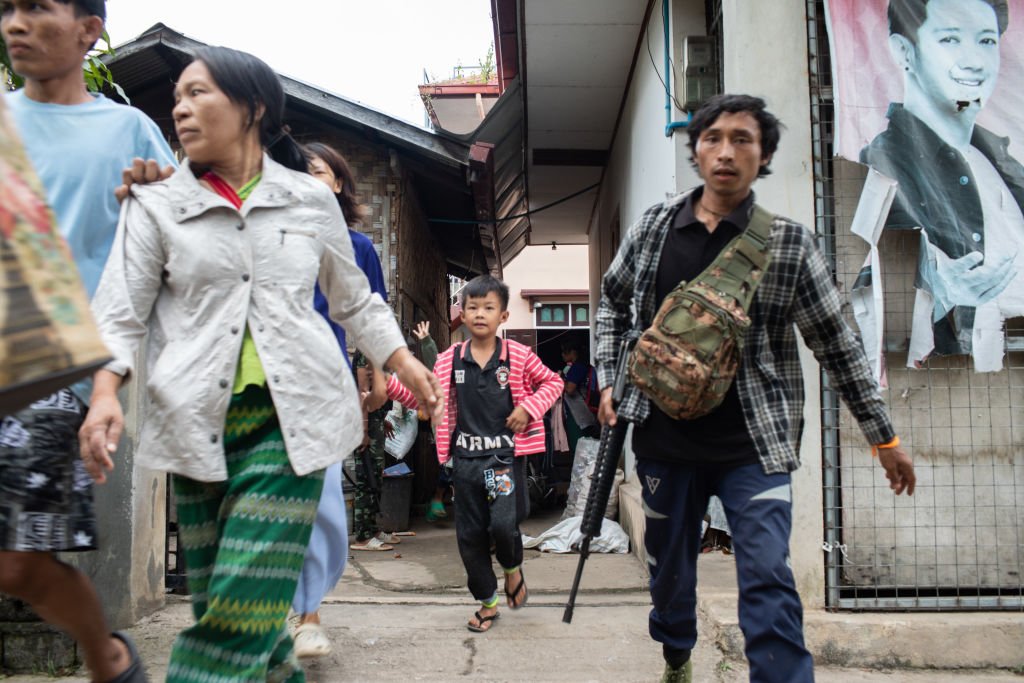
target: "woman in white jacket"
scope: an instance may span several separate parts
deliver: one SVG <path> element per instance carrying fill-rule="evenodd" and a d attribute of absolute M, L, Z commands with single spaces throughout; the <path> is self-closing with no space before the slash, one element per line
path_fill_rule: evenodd
<path fill-rule="evenodd" d="M 335 338 L 311 303 L 317 281 L 328 300 L 331 314 L 379 366 L 387 366 L 440 410 L 438 382 L 409 352 L 389 307 L 371 290 L 356 263 L 343 216 L 329 188 L 306 173 L 306 160 L 283 124 L 284 92 L 273 70 L 254 56 L 225 48 L 205 48 L 182 73 L 175 90 L 174 125 L 188 159 L 169 180 L 134 188 L 123 208 L 116 241 L 92 307 L 114 360 L 96 375 L 91 409 L 81 431 L 82 456 L 93 477 L 102 482 L 124 425 L 116 391 L 134 372 L 136 352 L 147 333 L 146 408 L 138 449 L 140 465 L 172 472 L 196 624 L 179 635 L 172 651 L 167 680 L 301 680 L 285 625 L 323 484 L 323 469 L 357 446 L 362 438 L 360 400 Z"/>

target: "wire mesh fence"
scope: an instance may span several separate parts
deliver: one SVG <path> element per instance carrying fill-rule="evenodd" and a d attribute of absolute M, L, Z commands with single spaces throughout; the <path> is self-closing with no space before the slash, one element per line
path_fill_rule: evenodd
<path fill-rule="evenodd" d="M 904 447 L 914 458 L 919 486 L 913 498 L 893 496 L 878 464 L 868 457 L 858 425 L 824 378 L 822 396 L 825 541 L 827 605 L 832 608 L 873 610 L 896 609 L 931 610 L 984 609 L 1024 610 L 1024 319 L 1008 319 L 1002 372 L 976 373 L 969 355 L 930 358 L 921 368 L 906 368 L 915 294 L 914 284 L 919 238 L 915 231 L 886 231 L 879 242 L 885 301 L 884 340 L 888 406 Z M 850 228 L 867 172 L 860 164 L 833 157 L 834 114 L 829 51 L 823 0 L 807 0 L 816 204 L 816 230 L 835 267 L 836 281 L 846 299 L 870 249 Z"/>

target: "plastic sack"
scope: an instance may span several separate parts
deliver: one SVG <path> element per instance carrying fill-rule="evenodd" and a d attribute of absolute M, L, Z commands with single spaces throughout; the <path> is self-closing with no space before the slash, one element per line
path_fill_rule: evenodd
<path fill-rule="evenodd" d="M 575 516 L 563 520 L 536 537 L 523 536 L 523 548 L 536 548 L 543 552 L 566 553 L 578 550 L 583 538 L 580 528 L 582 520 L 582 516 Z M 600 536 L 591 540 L 590 552 L 609 553 L 629 553 L 629 537 L 619 524 L 609 519 L 603 519 Z"/>
<path fill-rule="evenodd" d="M 597 461 L 597 457 L 600 444 L 598 439 L 583 437 L 578 440 L 569 485 L 566 509 L 562 516 L 563 520 L 584 514 Z M 614 519 L 618 513 L 618 487 L 624 479 L 624 473 L 621 469 L 616 471 L 615 478 L 604 515 L 608 519 Z"/>
<path fill-rule="evenodd" d="M 415 442 L 418 431 L 418 422 L 416 410 L 404 408 L 399 402 L 395 402 L 385 419 L 392 425 L 392 435 L 385 439 L 384 447 L 386 452 L 396 459 L 401 460 L 407 455 Z"/>
<path fill-rule="evenodd" d="M 88 298 L 69 248 L 65 242 L 45 201 L 45 191 L 26 154 L 4 102 L 0 97 L 0 415 L 10 414 L 92 373 L 108 361 L 111 356 L 103 344 L 91 314 Z"/>

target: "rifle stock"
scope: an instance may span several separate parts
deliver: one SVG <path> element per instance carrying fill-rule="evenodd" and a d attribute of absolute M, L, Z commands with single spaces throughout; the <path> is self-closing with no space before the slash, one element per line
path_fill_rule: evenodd
<path fill-rule="evenodd" d="M 580 556 L 568 601 L 562 619 L 563 623 L 571 623 L 576 599 L 584 566 L 589 556 L 592 539 L 600 536 L 605 513 L 629 423 L 619 415 L 614 426 L 603 425 L 598 454 L 589 494 L 581 524 L 582 540 L 580 548 Z M 621 342 L 612 394 L 613 407 L 617 410 L 625 392 L 628 357 L 634 343 L 633 339 L 627 338 Z"/>

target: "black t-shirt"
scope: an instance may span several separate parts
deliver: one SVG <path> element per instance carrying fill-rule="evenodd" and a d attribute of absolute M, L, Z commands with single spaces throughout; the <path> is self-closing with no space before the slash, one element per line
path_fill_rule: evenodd
<path fill-rule="evenodd" d="M 755 445 L 747 428 L 735 380 L 720 406 L 709 414 L 692 420 L 675 420 L 664 413 L 652 401 L 649 419 L 634 429 L 633 448 L 638 457 L 679 462 L 743 465 L 759 462 Z M 656 279 L 656 296 L 659 303 L 682 281 L 694 279 L 716 259 L 722 249 L 746 228 L 754 201 L 753 192 L 711 232 L 695 217 L 694 204 L 701 194 L 695 193 L 680 206 L 668 232 L 659 263 Z"/>
<path fill-rule="evenodd" d="M 489 455 L 514 456 L 514 433 L 506 425 L 506 421 L 513 410 L 513 402 L 509 382 L 510 368 L 505 346 L 501 340 L 497 340 L 495 352 L 482 369 L 474 360 L 468 342 L 460 347 L 453 361 L 453 380 L 458 410 L 456 428 L 452 441 L 454 455 L 464 457 L 479 457 Z"/>

